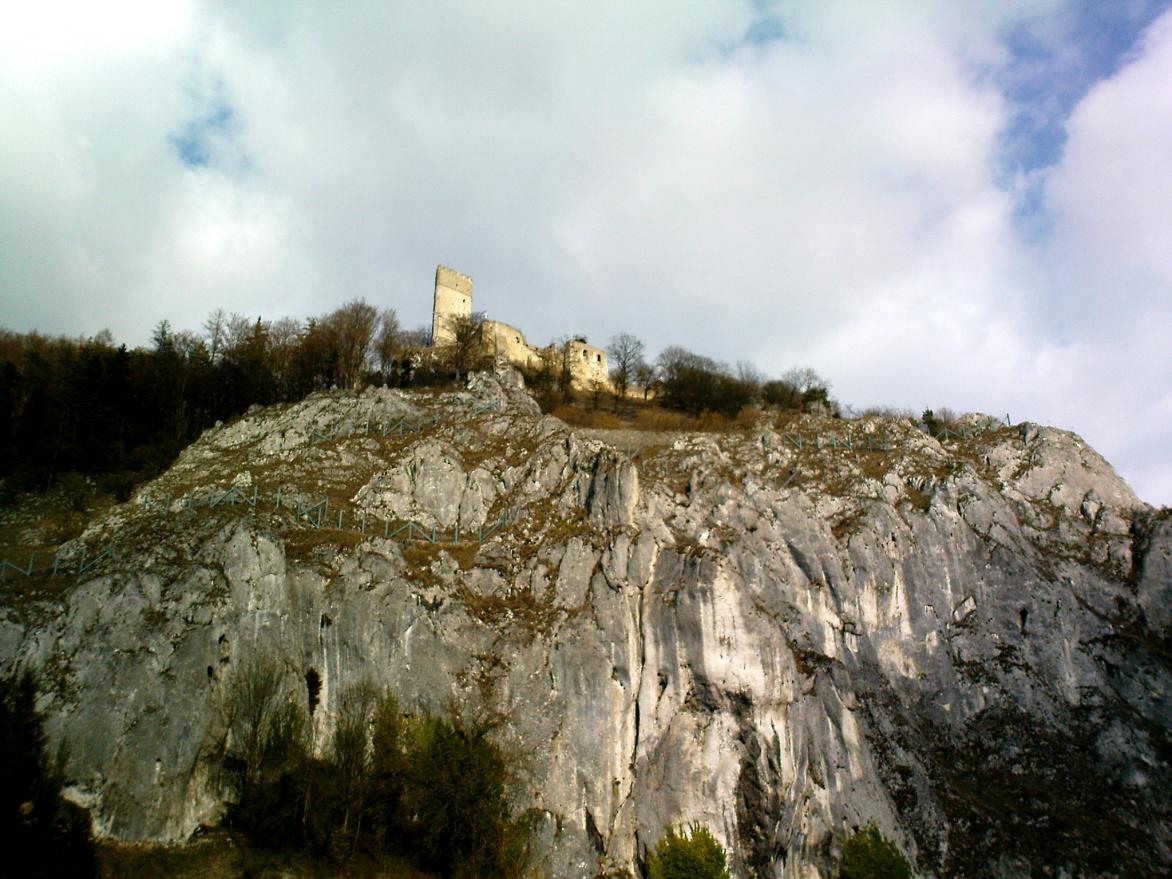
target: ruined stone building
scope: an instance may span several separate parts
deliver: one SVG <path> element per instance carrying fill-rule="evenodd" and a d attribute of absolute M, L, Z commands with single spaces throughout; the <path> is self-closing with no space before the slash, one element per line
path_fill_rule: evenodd
<path fill-rule="evenodd" d="M 438 347 L 452 343 L 455 338 L 453 328 L 455 321 L 472 316 L 472 278 L 441 265 L 436 268 L 432 326 L 432 344 Z M 486 319 L 481 324 L 482 343 L 497 359 L 524 368 L 537 367 L 551 351 L 553 345 L 542 348 L 530 344 L 520 329 L 500 321 Z M 588 344 L 584 338 L 578 337 L 566 343 L 560 352 L 568 360 L 573 385 L 585 389 L 592 389 L 598 384 L 609 385 L 609 376 L 606 351 Z"/>

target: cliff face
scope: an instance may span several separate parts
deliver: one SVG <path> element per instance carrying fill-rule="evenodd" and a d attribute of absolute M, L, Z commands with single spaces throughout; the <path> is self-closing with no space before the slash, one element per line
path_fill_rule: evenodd
<path fill-rule="evenodd" d="M 741 434 L 636 437 L 632 454 L 541 416 L 514 376 L 477 375 L 466 392 L 433 395 L 383 391 L 315 396 L 297 406 L 259 410 L 203 436 L 165 475 L 78 540 L 92 552 L 112 542 L 116 552 L 70 586 L 9 604 L 0 623 L 0 656 L 41 668 L 53 738 L 68 742 L 74 796 L 91 807 L 100 831 L 123 839 L 178 840 L 221 814 L 221 796 L 206 761 L 225 681 L 242 657 L 258 649 L 279 657 L 293 677 L 314 668 L 323 680 L 317 740 L 327 740 L 341 691 L 364 678 L 393 688 L 405 706 L 500 712 L 506 743 L 529 755 L 519 806 L 541 809 L 540 847 L 551 875 L 575 877 L 631 868 L 668 822 L 701 820 L 729 847 L 737 877 L 828 876 L 847 828 L 871 822 L 902 845 L 924 874 L 1025 875 L 1045 865 L 1084 874 L 1157 875 L 1169 870 L 1171 518 L 1142 504 L 1108 465 L 1073 434 L 1029 424 L 1007 429 L 970 419 L 971 436 L 939 443 L 903 421 L 838 422 L 811 416 Z"/>

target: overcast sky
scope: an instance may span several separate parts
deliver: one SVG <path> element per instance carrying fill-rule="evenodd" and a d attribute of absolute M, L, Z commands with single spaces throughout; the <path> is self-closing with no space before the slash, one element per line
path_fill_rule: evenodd
<path fill-rule="evenodd" d="M 795 365 L 813 365 L 845 404 L 976 410 L 1075 429 L 1103 453 L 1150 503 L 1172 505 L 1172 5 L 1168 0 L 805 0 L 801 2 L 238 3 L 36 2 L 0 5 L 0 326 L 78 336 L 109 328 L 119 340 L 143 345 L 158 320 L 195 331 L 214 307 L 266 317 L 319 315 L 356 296 L 397 310 L 408 327 L 428 323 L 434 267 L 441 262 L 475 277 L 474 307 L 521 327 L 534 343 L 577 332 L 600 344 L 622 330 L 643 338 L 651 355 L 670 343 L 776 375 Z"/>

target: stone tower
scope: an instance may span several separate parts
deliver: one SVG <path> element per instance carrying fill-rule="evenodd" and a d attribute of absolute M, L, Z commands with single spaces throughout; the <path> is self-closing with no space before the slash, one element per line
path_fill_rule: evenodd
<path fill-rule="evenodd" d="M 471 317 L 473 283 L 472 278 L 440 265 L 436 270 L 433 306 L 432 345 L 437 346 L 453 342 L 455 338 L 452 323 L 454 319 Z"/>

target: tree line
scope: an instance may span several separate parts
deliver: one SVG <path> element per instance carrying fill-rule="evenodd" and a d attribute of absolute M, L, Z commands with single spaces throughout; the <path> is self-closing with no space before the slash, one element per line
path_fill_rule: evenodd
<path fill-rule="evenodd" d="M 206 428 L 240 415 L 251 406 L 299 401 L 313 391 L 373 384 L 405 387 L 454 381 L 492 363 L 482 337 L 483 315 L 457 319 L 450 343 L 433 350 L 428 329 L 404 330 L 394 312 L 356 299 L 331 312 L 302 321 L 289 318 L 267 321 L 214 310 L 198 332 L 174 330 L 165 319 L 156 326 L 148 346 L 135 348 L 117 344 L 108 331 L 79 339 L 0 330 L 0 501 L 23 490 L 42 490 L 77 472 L 92 477 L 103 491 L 125 500 L 135 485 L 160 473 Z M 652 363 L 645 361 L 643 342 L 622 332 L 608 344 L 611 386 L 587 388 L 597 407 L 605 392 L 613 395 L 616 407 L 633 395 L 691 415 L 713 411 L 733 418 L 747 404 L 837 412 L 828 383 L 810 369 L 793 370 L 778 379 L 768 379 L 746 362 L 732 367 L 675 345 L 664 349 Z M 565 341 L 544 348 L 541 363 L 524 371 L 532 388 L 543 403 L 569 402 L 575 395 Z"/>
<path fill-rule="evenodd" d="M 331 312 L 302 322 L 288 318 L 273 321 L 255 320 L 217 310 L 209 316 L 201 333 L 174 330 L 166 320 L 157 325 L 147 348 L 116 345 L 108 330 L 84 339 L 0 330 L 0 474 L 7 494 L 29 489 L 45 489 L 63 474 L 77 472 L 97 477 L 101 488 L 125 499 L 135 484 L 160 472 L 207 427 L 239 415 L 253 405 L 298 401 L 317 389 L 354 387 L 360 383 L 403 384 L 426 379 L 409 353 L 427 343 L 423 331 L 404 332 L 393 309 L 380 310 L 358 299 Z"/>
<path fill-rule="evenodd" d="M 809 367 L 791 369 L 779 378 L 769 379 L 750 363 L 741 360 L 733 367 L 674 344 L 664 349 L 651 364 L 645 360 L 643 342 L 627 332 L 613 336 L 607 347 L 610 369 L 611 387 L 616 407 L 633 391 L 641 391 L 644 401 L 651 395 L 663 407 L 695 415 L 705 412 L 715 412 L 734 418 L 745 406 L 762 405 L 807 411 L 816 410 L 838 415 L 838 405 L 829 395 L 830 384 Z"/>

